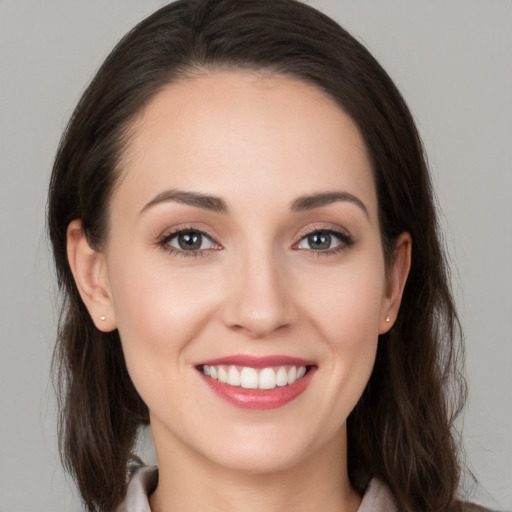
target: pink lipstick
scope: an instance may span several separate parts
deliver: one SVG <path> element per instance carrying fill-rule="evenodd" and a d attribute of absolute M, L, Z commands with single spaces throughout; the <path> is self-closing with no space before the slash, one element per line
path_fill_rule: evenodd
<path fill-rule="evenodd" d="M 317 366 L 314 362 L 298 358 L 283 356 L 275 356 L 257 357 L 245 355 L 235 355 L 201 362 L 194 367 L 200 372 L 204 381 L 214 393 L 233 405 L 240 408 L 258 410 L 274 409 L 284 406 L 305 391 L 312 379 Z"/>

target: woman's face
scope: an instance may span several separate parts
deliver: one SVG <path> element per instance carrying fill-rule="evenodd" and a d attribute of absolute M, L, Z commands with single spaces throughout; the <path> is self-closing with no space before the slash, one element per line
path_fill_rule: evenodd
<path fill-rule="evenodd" d="M 401 286 L 387 281 L 379 230 L 376 191 L 364 144 L 354 123 L 326 95 L 310 85 L 289 79 L 238 72 L 218 72 L 175 83 L 158 94 L 134 124 L 122 164 L 122 175 L 111 201 L 109 234 L 104 256 L 105 294 L 111 304 L 107 324 L 119 329 L 128 369 L 135 386 L 149 408 L 157 455 L 171 448 L 174 453 L 197 454 L 220 466 L 247 471 L 274 471 L 313 459 L 319 454 L 345 450 L 345 421 L 360 397 L 372 371 L 379 334 L 390 328 L 385 316 L 396 314 Z"/>

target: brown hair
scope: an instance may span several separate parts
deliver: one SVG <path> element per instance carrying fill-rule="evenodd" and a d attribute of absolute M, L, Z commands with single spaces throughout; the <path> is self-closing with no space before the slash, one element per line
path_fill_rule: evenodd
<path fill-rule="evenodd" d="M 78 293 L 66 257 L 66 229 L 72 219 L 81 219 L 89 243 L 100 251 L 106 235 L 109 200 L 119 172 L 118 166 L 131 121 L 161 88 L 198 70 L 233 69 L 261 70 L 304 80 L 326 92 L 357 123 L 371 157 L 378 194 L 379 214 L 384 253 L 389 262 L 396 239 L 401 232 L 409 232 L 413 241 L 412 264 L 399 315 L 392 330 L 380 338 L 374 370 L 366 389 L 348 421 L 349 473 L 353 486 L 362 493 L 371 477 L 377 476 L 389 486 L 401 511 L 442 511 L 451 508 L 458 484 L 459 468 L 452 426 L 465 398 L 465 385 L 457 366 L 462 354 L 460 327 L 452 299 L 430 181 L 420 138 L 405 102 L 387 74 L 365 48 L 327 16 L 295 0 L 180 0 L 155 12 L 126 35 L 107 58 L 78 103 L 59 147 L 50 184 L 48 221 L 58 278 L 64 300 L 54 359 L 59 394 L 61 455 L 64 465 L 74 476 L 88 511 L 113 509 L 122 499 L 126 490 L 127 467 L 136 459 L 132 453 L 139 427 L 148 422 L 148 411 L 129 379 L 117 331 L 106 334 L 96 329 Z"/>

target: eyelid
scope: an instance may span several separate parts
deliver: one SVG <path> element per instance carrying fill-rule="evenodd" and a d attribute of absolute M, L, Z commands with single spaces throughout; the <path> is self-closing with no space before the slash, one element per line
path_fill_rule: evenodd
<path fill-rule="evenodd" d="M 217 237 L 213 235 L 206 230 L 192 225 L 181 225 L 166 230 L 164 233 L 157 238 L 156 245 L 174 255 L 187 257 L 192 256 L 206 256 L 213 251 L 217 251 L 223 248 L 221 244 L 217 241 Z M 196 233 L 206 237 L 217 247 L 213 248 L 186 251 L 169 245 L 170 240 L 183 233 L 189 233 L 191 232 Z"/>
<path fill-rule="evenodd" d="M 313 254 L 318 256 L 323 255 L 327 255 L 340 252 L 349 248 L 355 243 L 354 239 L 348 231 L 338 226 L 328 225 L 316 225 L 312 228 L 307 228 L 303 230 L 297 235 L 298 241 L 293 244 L 292 248 L 298 250 Z M 340 239 L 340 244 L 332 249 L 318 250 L 301 248 L 297 247 L 305 238 L 316 233 L 327 233 L 332 234 Z"/>
<path fill-rule="evenodd" d="M 224 248 L 218 241 L 216 236 L 208 232 L 209 230 L 192 225 L 186 225 L 181 225 L 170 228 L 157 238 L 156 245 L 174 255 L 186 257 L 189 256 L 206 256 L 214 252 Z M 343 228 L 329 224 L 321 224 L 301 230 L 297 236 L 298 240 L 292 245 L 292 249 L 316 255 L 327 255 L 340 252 L 349 248 L 354 244 L 354 238 Z M 190 232 L 197 233 L 208 238 L 216 247 L 206 249 L 188 250 L 183 250 L 169 245 L 169 241 L 180 234 Z M 332 234 L 337 237 L 340 241 L 338 245 L 331 249 L 317 250 L 297 247 L 305 238 L 316 233 L 327 233 Z"/>
<path fill-rule="evenodd" d="M 320 232 L 331 232 L 339 235 L 345 238 L 352 238 L 351 234 L 345 229 L 335 225 L 329 224 L 316 224 L 308 226 L 307 228 L 303 228 L 295 237 L 300 240 L 312 234 Z"/>

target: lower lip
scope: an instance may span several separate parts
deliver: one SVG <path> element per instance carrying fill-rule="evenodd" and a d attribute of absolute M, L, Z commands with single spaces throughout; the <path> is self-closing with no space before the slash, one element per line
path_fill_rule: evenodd
<path fill-rule="evenodd" d="M 309 368 L 307 373 L 301 378 L 297 380 L 292 384 L 268 390 L 251 389 L 247 389 L 226 384 L 205 375 L 201 372 L 202 378 L 213 392 L 232 405 L 242 409 L 265 410 L 280 408 L 293 400 L 303 393 L 310 383 L 314 373 L 315 368 Z"/>

